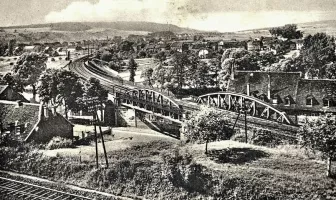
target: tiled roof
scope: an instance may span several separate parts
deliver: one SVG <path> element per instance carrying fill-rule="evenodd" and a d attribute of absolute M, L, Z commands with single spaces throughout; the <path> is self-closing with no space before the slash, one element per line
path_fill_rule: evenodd
<path fill-rule="evenodd" d="M 294 111 L 297 110 L 313 111 L 318 112 L 336 112 L 336 80 L 313 80 L 301 79 L 301 73 L 268 72 L 241 71 L 236 71 L 234 75 L 234 80 L 230 81 L 229 91 L 247 94 L 247 83 L 250 83 L 250 93 L 260 98 L 263 95 L 268 94 L 268 85 L 270 79 L 271 93 L 271 98 L 277 98 L 279 104 L 275 105 L 281 109 Z M 326 108 L 323 104 L 323 99 L 327 99 L 333 101 L 333 106 Z M 307 106 L 306 101 L 307 97 L 313 97 L 314 101 L 314 106 Z M 291 105 L 285 105 L 285 98 L 290 98 L 291 102 Z"/>
<path fill-rule="evenodd" d="M 0 85 L 0 95 L 2 93 L 7 89 L 8 85 Z"/>
<path fill-rule="evenodd" d="M 287 95 L 290 95 L 295 101 L 296 93 L 296 88 L 298 81 L 300 78 L 300 73 L 286 73 L 270 72 L 236 71 L 234 77 L 236 78 L 231 82 L 232 86 L 229 89 L 233 91 L 242 93 L 246 93 L 246 86 L 248 81 L 250 84 L 250 91 L 258 95 L 264 94 L 268 94 L 268 89 L 269 75 L 271 79 L 271 96 L 278 95 L 282 98 Z"/>
<path fill-rule="evenodd" d="M 300 104 L 304 105 L 308 96 L 312 97 L 316 100 L 316 104 L 312 107 L 313 110 L 318 111 L 322 111 L 323 109 L 323 99 L 327 99 L 332 101 L 336 103 L 336 81 L 334 80 L 311 80 L 303 79 L 299 81 L 298 85 L 297 98 L 297 102 Z M 332 107 L 329 109 L 336 111 L 336 107 Z"/>
<path fill-rule="evenodd" d="M 25 125 L 26 127 L 24 133 L 19 136 L 23 139 L 30 133 L 39 119 L 39 115 L 40 105 L 38 104 L 26 103 L 22 103 L 22 105 L 18 107 L 18 103 L 11 101 L 6 101 L 0 100 L 0 120 L 4 127 L 8 126 L 10 123 L 14 123 L 17 121 L 19 126 L 20 125 Z"/>
<path fill-rule="evenodd" d="M 171 47 L 177 47 L 181 48 L 183 45 L 183 43 L 179 42 L 175 42 L 171 44 Z"/>

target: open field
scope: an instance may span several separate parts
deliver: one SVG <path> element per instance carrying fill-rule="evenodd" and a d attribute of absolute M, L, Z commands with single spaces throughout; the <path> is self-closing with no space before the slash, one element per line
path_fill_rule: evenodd
<path fill-rule="evenodd" d="M 18 56 L 5 57 L 1 56 L 0 59 L 0 74 L 4 74 L 3 75 L 10 71 L 18 58 Z"/>

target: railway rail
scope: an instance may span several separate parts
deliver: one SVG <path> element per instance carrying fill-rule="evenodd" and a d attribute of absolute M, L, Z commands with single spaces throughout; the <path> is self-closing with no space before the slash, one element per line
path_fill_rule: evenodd
<path fill-rule="evenodd" d="M 0 177 L 0 199 L 3 200 L 28 200 L 26 199 L 33 200 L 87 200 L 92 199 L 87 197 L 86 197 L 57 190 L 37 185 L 21 181 L 14 180 L 9 178 Z"/>
<path fill-rule="evenodd" d="M 90 77 L 94 77 L 100 80 L 102 84 L 109 91 L 114 94 L 118 93 L 122 94 L 126 94 L 130 91 L 140 89 L 142 89 L 132 85 L 126 85 L 119 80 L 115 80 L 116 78 L 112 76 L 103 70 L 96 66 L 90 64 L 90 62 L 84 62 L 89 60 L 85 58 L 74 64 L 69 68 L 76 73 L 81 77 L 86 79 Z M 275 133 L 283 132 L 290 133 L 294 133 L 300 128 L 295 125 L 289 125 L 272 121 L 265 119 L 250 117 L 248 117 L 249 125 L 258 128 L 266 128 L 271 131 Z M 175 98 L 171 98 L 180 105 L 183 110 L 188 112 L 200 109 L 200 106 L 189 103 Z M 236 117 L 237 113 L 227 110 L 223 110 L 223 112 L 227 112 L 229 116 Z M 244 122 L 240 119 L 238 121 L 238 125 Z"/>

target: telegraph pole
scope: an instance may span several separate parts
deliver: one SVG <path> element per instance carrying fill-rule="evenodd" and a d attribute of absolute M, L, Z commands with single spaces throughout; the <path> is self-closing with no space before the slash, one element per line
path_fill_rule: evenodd
<path fill-rule="evenodd" d="M 102 130 L 101 125 L 99 125 L 99 129 L 101 137 L 103 149 L 104 150 L 104 154 L 106 163 L 106 168 L 108 168 L 108 160 L 105 146 L 103 134 Z M 96 116 L 98 120 L 98 115 L 96 110 Z"/>
<path fill-rule="evenodd" d="M 94 119 L 94 129 L 95 139 L 95 143 L 96 157 L 96 168 L 98 169 L 99 168 L 98 157 L 98 144 L 97 137 L 96 122 L 95 118 L 96 118 L 95 116 Z"/>
<path fill-rule="evenodd" d="M 245 118 L 244 116 L 245 120 L 244 121 L 245 123 L 245 143 L 248 143 L 248 139 L 247 128 L 247 115 L 246 106 L 246 102 L 244 98 L 244 105 L 243 106 Z"/>

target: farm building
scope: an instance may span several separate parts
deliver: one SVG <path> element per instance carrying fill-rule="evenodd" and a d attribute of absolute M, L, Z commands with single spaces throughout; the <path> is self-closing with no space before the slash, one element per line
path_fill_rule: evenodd
<path fill-rule="evenodd" d="M 314 116 L 326 113 L 331 113 L 336 114 L 336 80 L 316 79 L 305 79 L 301 78 L 301 73 L 297 72 L 288 73 L 280 72 L 266 72 L 244 71 L 236 71 L 233 78 L 230 82 L 230 91 L 234 92 L 247 94 L 263 100 L 282 110 L 291 115 L 303 115 Z"/>
<path fill-rule="evenodd" d="M 25 99 L 23 95 L 19 93 L 14 91 L 9 85 L 0 85 L 0 100 L 16 101 L 19 100 L 23 102 L 30 102 L 26 99 Z"/>
<path fill-rule="evenodd" d="M 60 114 L 49 109 L 43 106 L 42 104 L 24 103 L 20 101 L 15 102 L 11 101 L 4 101 L 0 100 L 0 122 L 1 134 L 6 133 L 11 134 L 18 140 L 25 141 L 48 142 L 52 137 L 58 136 L 73 139 L 73 124 L 72 124 Z"/>

